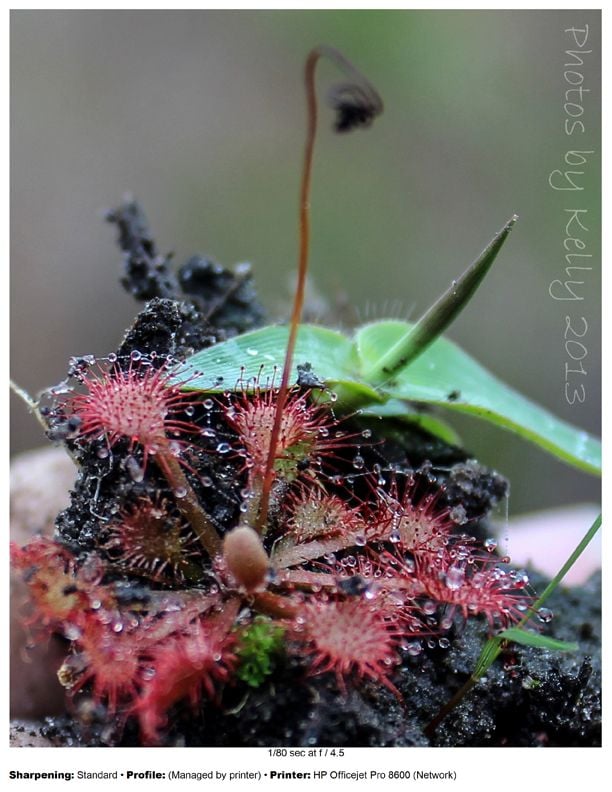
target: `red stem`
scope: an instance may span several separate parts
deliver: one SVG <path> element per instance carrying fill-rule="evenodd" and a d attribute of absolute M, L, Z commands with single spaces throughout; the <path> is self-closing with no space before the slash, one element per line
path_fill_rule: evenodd
<path fill-rule="evenodd" d="M 300 195 L 298 277 L 291 318 L 289 334 L 280 386 L 278 391 L 275 416 L 271 434 L 256 528 L 260 533 L 264 533 L 268 514 L 270 495 L 274 474 L 274 467 L 283 414 L 288 392 L 288 386 L 297 336 L 303 308 L 306 278 L 308 265 L 310 227 L 310 207 L 309 198 L 311 183 L 313 154 L 317 123 L 317 107 L 315 87 L 315 68 L 321 54 L 316 48 L 308 56 L 305 68 L 305 82 L 307 102 L 307 113 L 308 123 Z"/>

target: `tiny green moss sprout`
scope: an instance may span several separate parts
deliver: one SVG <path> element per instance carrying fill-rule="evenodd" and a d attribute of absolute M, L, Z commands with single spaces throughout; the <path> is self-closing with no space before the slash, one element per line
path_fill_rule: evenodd
<path fill-rule="evenodd" d="M 235 653 L 239 660 L 239 665 L 236 672 L 237 678 L 252 688 L 258 688 L 273 671 L 275 664 L 275 657 L 282 651 L 284 630 L 279 624 L 264 616 L 257 616 L 250 625 L 240 631 L 240 635 Z"/>

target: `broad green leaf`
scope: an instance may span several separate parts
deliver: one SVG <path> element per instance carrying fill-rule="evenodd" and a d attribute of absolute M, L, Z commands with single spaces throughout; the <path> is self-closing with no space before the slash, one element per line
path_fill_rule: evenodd
<path fill-rule="evenodd" d="M 578 651 L 579 645 L 574 642 L 567 642 L 559 640 L 533 632 L 524 630 L 517 627 L 512 627 L 501 632 L 498 637 L 523 645 L 543 649 L 548 649 L 556 651 L 560 651 L 571 652 Z"/>
<path fill-rule="evenodd" d="M 392 398 L 438 405 L 449 409 L 471 414 L 517 433 L 565 461 L 591 473 L 599 474 L 601 470 L 601 446 L 598 440 L 587 433 L 563 421 L 511 388 L 489 372 L 454 343 L 444 338 L 439 338 L 414 361 L 380 386 L 380 390 Z M 355 338 L 360 364 L 365 366 L 405 332 L 405 322 L 380 322 L 364 326 L 358 331 Z"/>
<path fill-rule="evenodd" d="M 461 446 L 462 440 L 458 433 L 446 422 L 437 415 L 412 408 L 410 403 L 396 399 L 390 399 L 383 403 L 378 403 L 361 408 L 360 413 L 366 417 L 394 419 L 414 425 L 437 437 L 448 445 Z"/>
<path fill-rule="evenodd" d="M 352 340 L 335 331 L 303 324 L 299 330 L 294 358 L 295 364 L 310 363 L 314 373 L 339 395 L 339 403 L 344 401 L 348 407 L 366 406 L 370 414 L 385 417 L 384 403 L 392 399 L 395 417 L 403 417 L 398 404 L 406 401 L 404 416 L 408 421 L 414 413 L 413 403 L 427 404 L 470 414 L 517 433 L 565 461 L 591 473 L 599 473 L 601 469 L 601 445 L 595 438 L 561 420 L 503 383 L 452 342 L 443 338 L 436 339 L 418 358 L 377 387 L 364 380 L 361 374 L 406 332 L 408 325 L 402 322 L 379 322 L 360 328 Z M 288 332 L 288 328 L 277 326 L 259 329 L 201 351 L 187 360 L 177 371 L 173 382 L 182 383 L 186 390 L 219 391 L 244 387 L 256 381 L 263 389 L 280 380 Z"/>
<path fill-rule="evenodd" d="M 184 382 L 184 389 L 200 391 L 218 391 L 237 389 L 256 383 L 262 388 L 271 387 L 272 383 L 280 384 L 288 336 L 288 328 L 284 326 L 270 326 L 253 331 L 215 345 L 195 354 L 178 369 L 174 379 L 176 383 Z M 314 374 L 319 378 L 328 382 L 352 378 L 357 366 L 352 341 L 338 332 L 320 327 L 302 325 L 299 329 L 294 355 L 295 367 L 308 362 L 312 364 Z M 369 389 L 375 400 L 376 391 Z M 297 370 L 293 382 L 297 379 Z"/>

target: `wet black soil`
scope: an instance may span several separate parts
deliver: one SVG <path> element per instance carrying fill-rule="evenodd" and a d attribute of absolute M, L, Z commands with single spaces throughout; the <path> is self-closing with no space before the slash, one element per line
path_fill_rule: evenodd
<path fill-rule="evenodd" d="M 404 699 L 404 707 L 389 691 L 371 684 L 341 694 L 330 676 L 305 678 L 301 667 L 281 659 L 273 676 L 255 692 L 241 687 L 226 690 L 221 708 L 207 703 L 198 714 L 177 706 L 167 746 L 338 746 L 400 747 L 419 746 L 597 747 L 601 745 L 601 579 L 598 573 L 583 587 L 557 591 L 548 602 L 556 614 L 546 633 L 556 638 L 580 643 L 578 652 L 563 653 L 512 645 L 498 658 L 485 677 L 453 712 L 448 715 L 430 739 L 424 733 L 429 722 L 471 674 L 486 636 L 482 626 L 472 623 L 445 648 L 427 649 L 418 657 L 406 658 L 394 679 Z M 68 717 L 52 718 L 28 731 L 57 745 L 139 745 L 136 727 L 128 728 L 120 735 L 91 712 L 88 726 Z M 532 573 L 533 581 L 541 591 L 547 581 Z"/>

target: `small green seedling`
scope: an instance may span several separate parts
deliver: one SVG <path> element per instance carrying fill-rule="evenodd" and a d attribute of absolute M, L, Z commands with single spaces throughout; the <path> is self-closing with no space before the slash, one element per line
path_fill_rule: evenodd
<path fill-rule="evenodd" d="M 501 230 L 474 263 L 418 322 L 383 321 L 367 324 L 348 337 L 337 331 L 311 325 L 299 325 L 293 359 L 301 363 L 308 362 L 319 379 L 338 396 L 338 405 L 349 409 L 362 408 L 365 415 L 397 418 L 415 422 L 445 440 L 452 440 L 452 434 L 444 423 L 414 405 L 427 405 L 470 414 L 518 434 L 568 463 L 593 474 L 601 472 L 601 446 L 597 439 L 561 420 L 499 380 L 454 343 L 440 335 L 466 304 L 490 267 L 514 223 L 513 217 Z M 289 329 L 281 326 L 270 326 L 243 335 L 197 353 L 185 362 L 175 376 L 176 383 L 186 381 L 185 389 L 210 392 L 243 387 L 256 381 L 261 389 L 276 382 L 284 361 Z"/>

